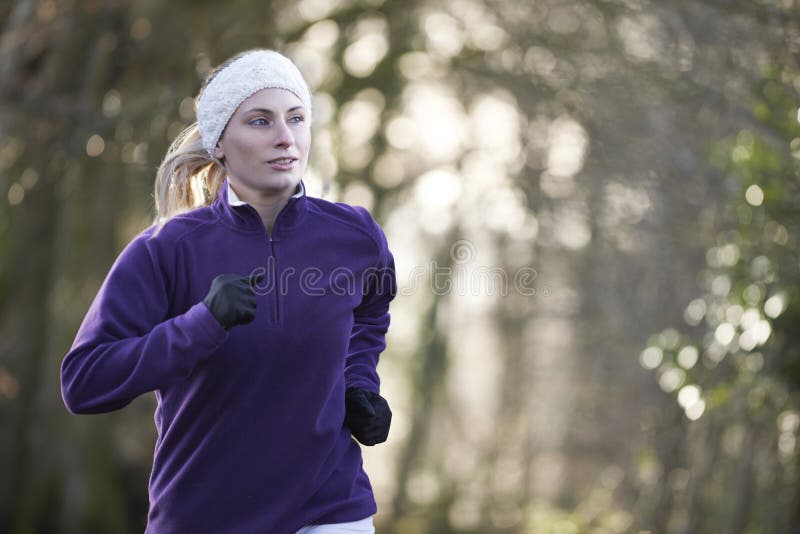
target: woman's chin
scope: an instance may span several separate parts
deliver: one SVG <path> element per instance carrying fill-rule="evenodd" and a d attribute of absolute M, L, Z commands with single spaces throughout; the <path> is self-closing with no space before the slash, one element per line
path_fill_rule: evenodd
<path fill-rule="evenodd" d="M 300 180 L 300 177 L 295 176 L 291 173 L 287 172 L 288 173 L 280 173 L 276 175 L 269 176 L 264 182 L 264 187 L 274 190 L 281 191 L 289 189 L 293 191 L 297 186 Z"/>

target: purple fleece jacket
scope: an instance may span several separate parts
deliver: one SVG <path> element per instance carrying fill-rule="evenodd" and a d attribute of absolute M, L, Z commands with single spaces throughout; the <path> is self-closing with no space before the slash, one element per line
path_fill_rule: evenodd
<path fill-rule="evenodd" d="M 362 467 L 361 449 L 344 424 L 345 388 L 358 387 L 380 391 L 376 368 L 390 320 L 389 305 L 397 290 L 393 260 L 383 232 L 366 209 L 303 195 L 291 198 L 278 215 L 270 237 L 256 211 L 249 205 L 233 206 L 228 203 L 226 182 L 214 203 L 173 218 L 154 236 L 153 226 L 140 234 L 125 248 L 112 267 L 83 322 L 61 368 L 62 397 L 70 412 L 80 414 L 108 412 L 124 407 L 141 394 L 154 391 L 158 402 L 154 417 L 157 433 L 149 489 L 150 505 L 146 534 L 207 533 L 211 534 L 292 533 L 308 524 L 348 522 L 368 517 L 377 511 L 371 485 Z M 258 288 L 256 317 L 252 323 L 224 330 L 202 302 L 215 276 L 225 273 L 249 274 L 255 271 L 267 275 Z"/>

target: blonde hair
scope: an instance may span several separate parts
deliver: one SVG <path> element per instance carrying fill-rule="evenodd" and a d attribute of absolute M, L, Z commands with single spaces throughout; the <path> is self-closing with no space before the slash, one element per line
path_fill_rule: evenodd
<path fill-rule="evenodd" d="M 194 208 L 210 205 L 217 199 L 220 187 L 226 176 L 226 170 L 220 162 L 211 158 L 203 146 L 197 122 L 182 131 L 171 144 L 164 159 L 161 163 L 156 174 L 154 194 L 156 234 L 172 217 Z"/>

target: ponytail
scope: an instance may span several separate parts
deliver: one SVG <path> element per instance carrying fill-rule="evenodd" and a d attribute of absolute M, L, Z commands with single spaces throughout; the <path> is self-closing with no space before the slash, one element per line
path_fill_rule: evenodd
<path fill-rule="evenodd" d="M 172 217 L 194 208 L 210 205 L 218 196 L 220 187 L 226 175 L 225 169 L 218 161 L 211 158 L 203 146 L 197 122 L 182 131 L 172 143 L 156 174 L 154 194 L 156 216 L 154 221 L 156 234 Z"/>

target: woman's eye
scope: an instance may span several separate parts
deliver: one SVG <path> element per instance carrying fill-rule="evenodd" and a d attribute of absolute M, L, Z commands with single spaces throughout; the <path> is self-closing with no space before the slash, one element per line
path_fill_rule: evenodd
<path fill-rule="evenodd" d="M 289 121 L 297 123 L 302 122 L 306 119 L 303 116 L 299 115 L 289 118 L 291 119 Z"/>
<path fill-rule="evenodd" d="M 266 119 L 262 118 L 257 118 L 249 122 L 251 123 L 249 124 L 259 126 L 266 125 L 267 123 Z"/>

